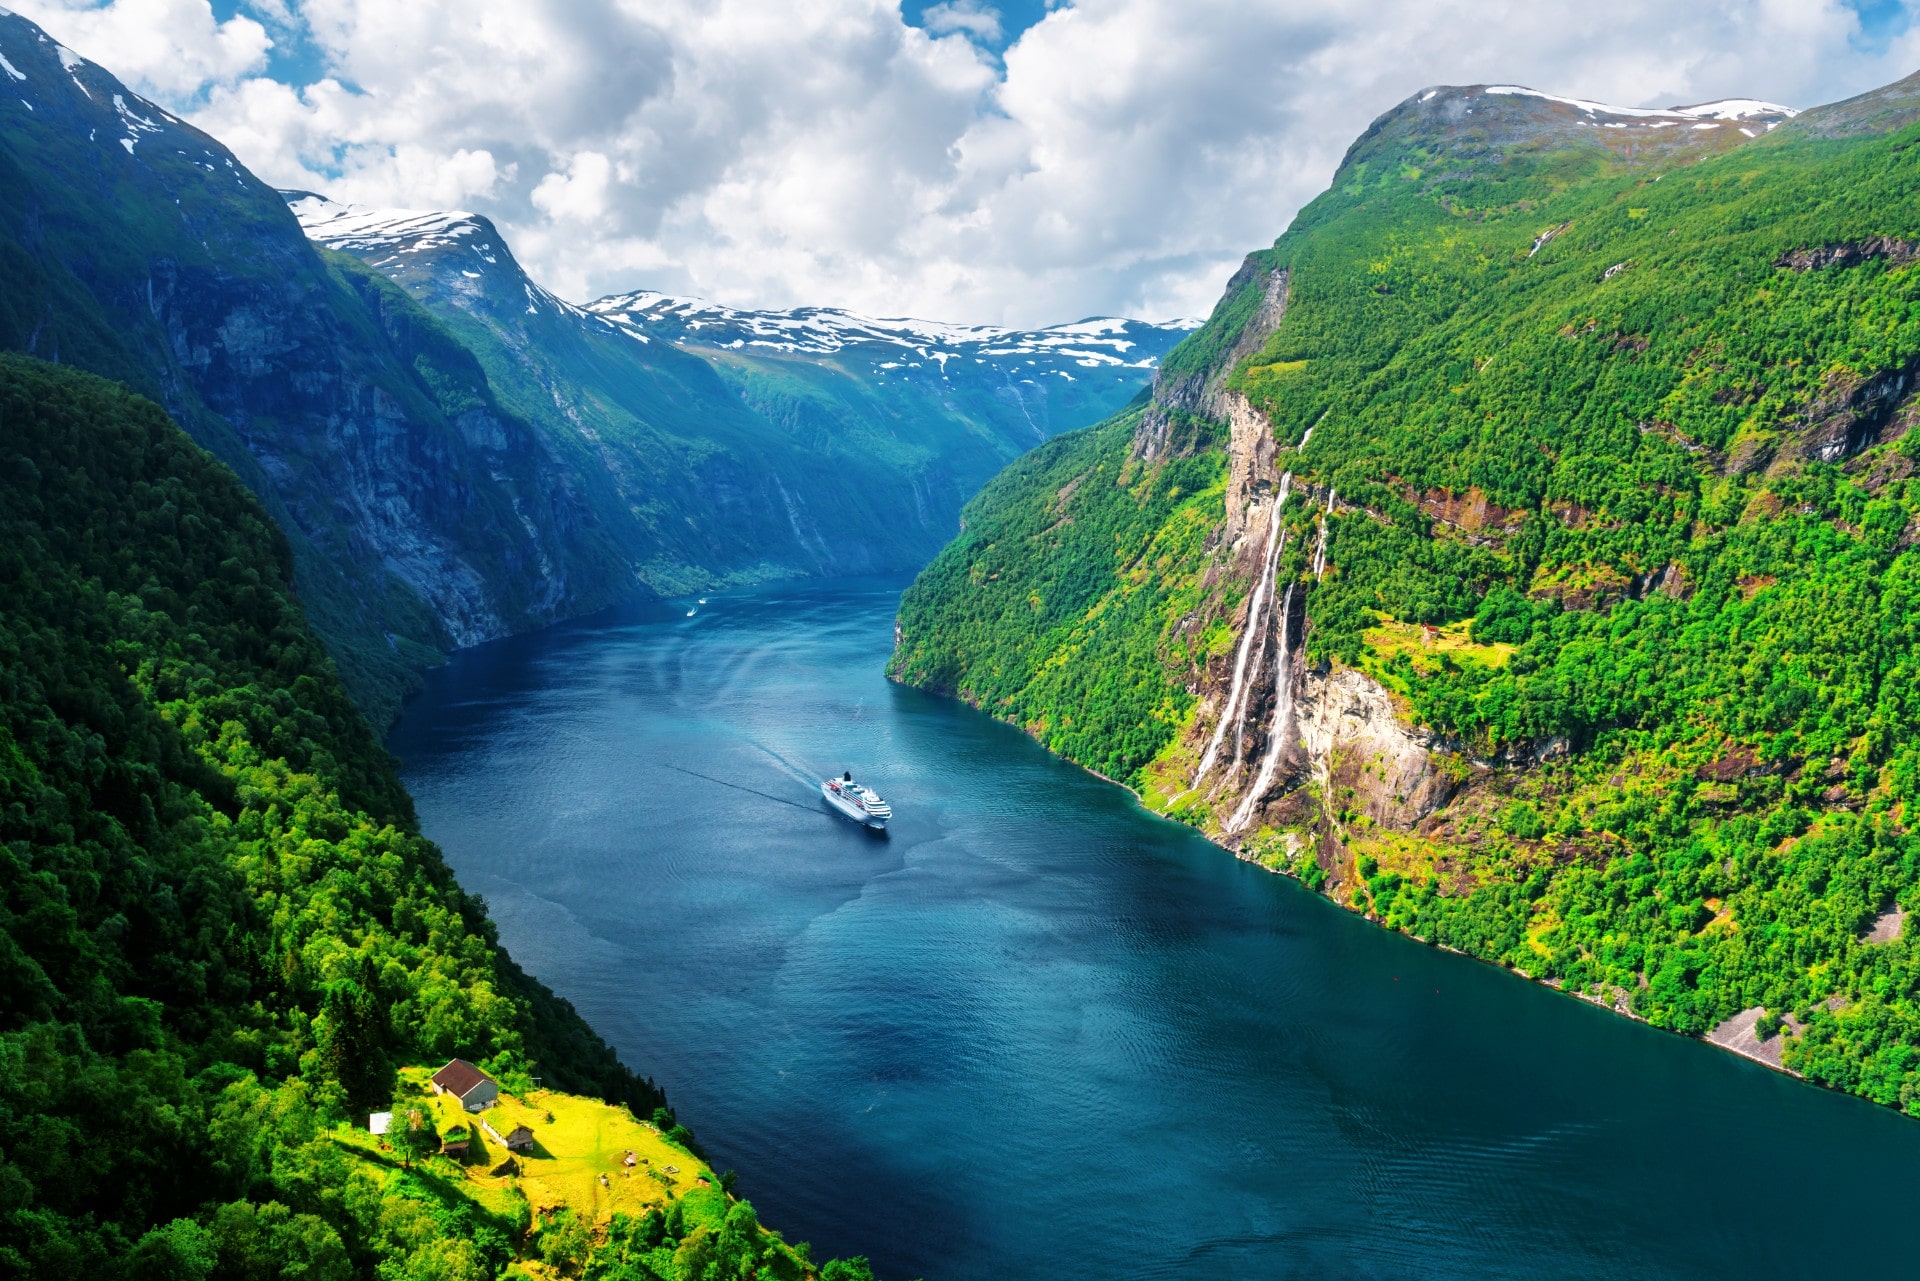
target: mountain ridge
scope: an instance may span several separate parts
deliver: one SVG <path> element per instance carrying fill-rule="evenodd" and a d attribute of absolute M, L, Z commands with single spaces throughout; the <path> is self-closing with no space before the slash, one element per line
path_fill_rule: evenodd
<path fill-rule="evenodd" d="M 1155 362 L 1185 331 L 1129 321 L 1082 322 L 1035 331 L 918 321 L 879 321 L 824 307 L 758 313 L 642 292 L 575 306 L 533 282 L 493 223 L 475 214 L 351 207 L 307 191 L 282 193 L 317 246 L 348 256 L 399 285 L 477 352 L 499 394 L 572 458 L 604 526 L 632 563 L 636 580 L 659 593 L 680 594 L 780 576 L 909 572 L 925 562 L 952 531 L 961 503 L 1004 462 L 1058 430 L 1096 420 L 1142 391 Z"/>
<path fill-rule="evenodd" d="M 12 96 L 0 99 L 0 268 L 5 275 L 0 344 L 116 377 L 157 400 L 260 495 L 293 542 L 300 593 L 356 695 L 378 720 L 389 718 L 417 667 L 452 645 L 473 643 L 631 593 L 632 579 L 546 446 L 525 422 L 502 408 L 472 358 L 402 294 L 315 251 L 279 197 L 214 140 L 153 105 L 16 14 L 0 17 Z"/>
<path fill-rule="evenodd" d="M 1907 820 L 1920 780 L 1906 686 L 1920 658 L 1920 613 L 1909 585 L 1920 544 L 1920 398 L 1911 161 L 1920 77 L 1759 129 L 1598 122 L 1590 104 L 1524 94 L 1424 90 L 1383 115 L 1273 247 L 1252 253 L 1201 330 L 1164 359 L 1148 406 L 1044 446 L 997 478 L 966 510 L 966 529 L 903 598 L 892 674 L 1012 719 L 1053 749 L 1134 786 L 1147 804 L 1393 928 L 1481 957 L 1659 1026 L 1733 1045 L 1811 1080 L 1919 1112 L 1920 1009 L 1904 994 L 1920 960 L 1898 923 L 1920 906 L 1920 844 Z"/>

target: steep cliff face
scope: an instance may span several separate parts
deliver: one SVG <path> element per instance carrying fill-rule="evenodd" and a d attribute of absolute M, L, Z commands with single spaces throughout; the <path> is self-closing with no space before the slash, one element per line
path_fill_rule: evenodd
<path fill-rule="evenodd" d="M 1236 430 L 1234 457 L 1237 466 L 1256 461 L 1254 450 L 1241 448 L 1242 435 L 1271 438 L 1271 427 L 1252 413 L 1243 396 L 1225 386 L 1228 374 L 1262 345 L 1278 328 L 1286 313 L 1290 272 L 1263 255 L 1250 256 L 1229 283 L 1224 301 L 1205 327 L 1205 354 L 1196 352 L 1155 378 L 1153 396 L 1136 437 L 1135 452 L 1148 461 L 1193 443 L 1180 428 L 1196 417 L 1230 424 Z M 1233 519 L 1234 495 L 1229 493 L 1229 520 Z"/>
<path fill-rule="evenodd" d="M 1151 407 L 1052 444 L 998 479 L 967 509 L 966 530 L 903 598 L 895 676 L 963 695 L 1138 790 L 1146 803 L 1396 929 L 1506 965 L 1657 1025 L 1697 1035 L 1766 1017 L 1776 1064 L 1919 1112 L 1920 951 L 1886 925 L 1920 902 L 1920 841 L 1909 825 L 1920 790 L 1920 513 L 1918 243 L 1908 192 L 1920 171 L 1920 79 L 1805 114 L 1747 102 L 1632 112 L 1501 86 L 1425 90 L 1385 115 L 1351 150 L 1332 187 L 1238 275 L 1206 324 L 1163 362 Z"/>
<path fill-rule="evenodd" d="M 349 261 L 321 259 L 278 197 L 214 141 L 144 100 L 19 17 L 0 13 L 0 40 L 10 91 L 0 108 L 0 263 L 9 295 L 0 315 L 0 344 L 122 379 L 159 399 L 196 438 L 242 474 L 288 531 L 295 547 L 297 585 L 356 693 L 377 718 L 393 709 L 412 659 L 543 622 L 631 591 L 632 578 L 552 455 L 526 422 L 497 403 L 479 365 L 407 296 Z"/>
<path fill-rule="evenodd" d="M 1366 670 L 1340 662 L 1305 663 L 1310 597 L 1326 573 L 1326 547 L 1336 512 L 1378 521 L 1379 514 L 1338 503 L 1331 468 L 1307 464 L 1320 480 L 1296 480 L 1292 472 L 1332 404 L 1278 427 L 1270 416 L 1272 371 L 1295 362 L 1262 360 L 1289 314 L 1295 258 L 1307 254 L 1250 254 L 1201 332 L 1166 360 L 1133 441 L 1133 455 L 1146 464 L 1182 452 L 1223 449 L 1227 471 L 1221 520 L 1197 572 L 1201 605 L 1176 625 L 1189 633 L 1225 638 L 1184 671 L 1186 692 L 1196 700 L 1192 720 L 1146 773 L 1152 796 L 1249 857 L 1271 858 L 1272 842 L 1257 833 L 1283 831 L 1290 857 L 1309 847 L 1335 885 L 1354 874 L 1345 816 L 1360 815 L 1371 830 L 1409 833 L 1461 790 L 1463 781 L 1494 767 L 1406 723 L 1412 711 Z M 1391 165 L 1418 181 L 1424 168 L 1439 169 L 1438 183 L 1457 187 L 1490 177 L 1501 183 L 1549 175 L 1632 173 L 1697 161 L 1767 134 L 1795 113 L 1769 104 L 1742 101 L 1660 110 L 1622 110 L 1509 85 L 1424 90 L 1380 118 L 1350 149 L 1335 190 L 1363 191 L 1372 171 Z M 1886 399 L 1848 386 L 1832 399 L 1825 434 L 1845 436 L 1862 416 L 1852 406 Z M 1455 529 L 1487 525 L 1486 496 L 1456 503 L 1449 493 L 1428 507 Z M 1526 248 L 1529 259 L 1568 229 L 1566 221 L 1545 228 Z M 1309 227 L 1327 212 L 1310 208 L 1300 220 Z"/>

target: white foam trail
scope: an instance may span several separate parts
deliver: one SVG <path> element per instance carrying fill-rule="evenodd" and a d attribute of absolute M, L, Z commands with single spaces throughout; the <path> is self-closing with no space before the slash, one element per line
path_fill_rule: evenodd
<path fill-rule="evenodd" d="M 1262 565 L 1249 610 L 1247 626 L 1238 651 L 1228 699 L 1189 791 L 1198 787 L 1212 767 L 1229 725 L 1233 723 L 1245 686 L 1247 658 L 1258 633 L 1263 601 L 1269 593 L 1277 559 L 1276 541 L 1281 531 L 1280 514 L 1290 491 L 1291 472 L 1283 474 L 1279 494 L 1272 507 L 1267 548 L 1263 554 Z"/>
<path fill-rule="evenodd" d="M 1238 832 L 1244 827 L 1258 801 L 1270 785 L 1285 742 L 1285 732 L 1290 721 L 1292 708 L 1291 666 L 1288 654 L 1288 634 L 1294 586 L 1289 583 L 1281 609 L 1281 624 L 1278 653 L 1276 658 L 1275 705 L 1269 728 L 1267 750 L 1255 783 L 1245 795 L 1227 828 L 1230 833 Z"/>
<path fill-rule="evenodd" d="M 1314 570 L 1316 582 L 1324 579 L 1329 524 L 1337 490 L 1330 488 L 1323 514 L 1315 557 Z"/>
<path fill-rule="evenodd" d="M 1297 447 L 1299 452 L 1304 452 L 1310 440 L 1313 433 L 1314 427 L 1309 427 L 1304 434 L 1300 445 Z"/>

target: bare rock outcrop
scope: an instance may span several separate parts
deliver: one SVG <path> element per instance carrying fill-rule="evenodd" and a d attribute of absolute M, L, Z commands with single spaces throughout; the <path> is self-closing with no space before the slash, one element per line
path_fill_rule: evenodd
<path fill-rule="evenodd" d="M 1760 1035 L 1758 1025 L 1766 1013 L 1764 1007 L 1756 1006 L 1739 1012 L 1709 1030 L 1704 1036 L 1708 1042 L 1791 1075 L 1800 1075 L 1783 1066 L 1783 1053 L 1788 1039 L 1799 1034 L 1803 1026 L 1791 1014 L 1784 1017 L 1781 1028 L 1768 1036 Z"/>
<path fill-rule="evenodd" d="M 1855 241 L 1844 242 L 1817 247 L 1801 247 L 1783 254 L 1775 262 L 1774 266 L 1800 272 L 1836 267 L 1851 267 L 1876 259 L 1886 259 L 1891 267 L 1905 265 L 1920 257 L 1920 246 L 1911 241 L 1887 236 L 1878 236 Z"/>
<path fill-rule="evenodd" d="M 1238 392 L 1224 391 L 1218 398 L 1222 417 L 1229 427 L 1229 476 L 1226 494 L 1226 516 L 1223 532 L 1223 540 L 1231 545 L 1246 533 L 1252 505 L 1258 497 L 1273 490 L 1280 480 L 1275 465 L 1277 446 L 1270 421 Z"/>
<path fill-rule="evenodd" d="M 1303 754 L 1324 798 L 1340 797 L 1342 806 L 1389 829 L 1406 830 L 1445 805 L 1456 787 L 1434 764 L 1441 745 L 1433 734 L 1406 726 L 1395 712 L 1389 692 L 1367 675 L 1352 668 L 1308 673 L 1302 683 L 1297 720 Z"/>
<path fill-rule="evenodd" d="M 1133 446 L 1135 456 L 1149 462 L 1184 451 L 1191 433 L 1183 429 L 1189 419 L 1198 418 L 1231 424 L 1234 411 L 1227 398 L 1238 400 L 1243 413 L 1258 415 L 1244 399 L 1228 391 L 1224 383 L 1235 367 L 1262 347 L 1278 327 L 1286 313 L 1290 286 L 1290 270 L 1265 266 L 1255 257 L 1248 257 L 1226 290 L 1229 300 L 1256 283 L 1261 297 L 1221 356 L 1203 368 L 1170 375 L 1156 373 L 1153 398 L 1136 433 Z"/>

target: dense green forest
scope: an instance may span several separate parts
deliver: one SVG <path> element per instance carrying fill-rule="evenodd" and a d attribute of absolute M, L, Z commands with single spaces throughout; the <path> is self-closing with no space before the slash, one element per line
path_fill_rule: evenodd
<path fill-rule="evenodd" d="M 1163 619 L 1190 607 L 1197 595 L 1178 567 L 1193 562 L 1218 516 L 1219 455 L 1201 452 L 1153 469 L 1137 463 L 1127 449 L 1141 414 L 1137 408 L 1110 421 L 1044 445 L 1015 462 L 965 512 L 966 532 L 923 573 L 901 603 L 903 645 L 893 670 L 917 683 L 961 693 L 968 700 L 1025 726 L 1051 749 L 1111 776 L 1127 778 L 1164 746 L 1193 703 L 1184 690 L 1168 683 L 1157 657 Z"/>
<path fill-rule="evenodd" d="M 1920 86 L 1908 81 L 1865 101 L 1821 109 L 1732 147 L 1640 152 L 1562 127 L 1502 132 L 1405 104 L 1357 143 L 1334 182 L 1254 264 L 1288 271 L 1288 310 L 1264 347 L 1219 375 L 1266 416 L 1298 486 L 1281 577 L 1309 594 L 1302 661 L 1319 672 L 1358 667 L 1388 688 L 1403 718 L 1437 735 L 1436 768 L 1455 774 L 1452 800 L 1425 821 L 1393 830 L 1305 776 L 1287 780 L 1312 806 L 1279 805 L 1243 845 L 1395 927 L 1525 971 L 1694 1035 L 1758 1005 L 1764 1034 L 1786 1023 L 1785 1064 L 1810 1078 L 1920 1113 L 1920 946 L 1869 929 L 1920 903 L 1920 850 L 1907 811 L 1920 792 L 1920 498 L 1914 376 L 1920 369 Z M 1225 473 L 1222 432 L 1197 431 L 1185 455 L 1143 464 L 1124 420 L 1061 440 L 1000 478 L 968 508 L 966 530 L 905 597 L 896 675 L 959 693 L 1032 728 L 1051 746 L 1170 802 L 1194 759 L 1201 690 L 1215 679 L 1246 584 L 1210 585 Z M 1243 285 L 1163 368 L 1163 381 L 1223 360 L 1258 282 Z M 1328 574 L 1313 580 L 1303 568 L 1330 489 Z M 1189 798 L 1174 814 L 1218 832 L 1218 814 Z M 1422 647 L 1421 626 L 1449 628 L 1460 643 Z M 1465 99 L 1486 115 L 1504 108 L 1476 90 Z"/>
<path fill-rule="evenodd" d="M 19 356 L 0 356 L 0 1275 L 25 1278 L 490 1278 L 529 1251 L 608 1278 L 743 1276 L 771 1257 L 750 1207 L 719 1199 L 677 1210 L 675 1223 L 619 1225 L 609 1241 L 551 1220 L 532 1242 L 525 1222 L 483 1212 L 424 1167 L 391 1168 L 357 1159 L 328 1135 L 333 1126 L 394 1099 L 396 1066 L 468 1056 L 517 1089 L 537 1070 L 547 1085 L 651 1111 L 665 1098 L 625 1068 L 569 1005 L 519 970 L 500 948 L 482 904 L 459 889 L 436 849 L 421 837 L 391 761 L 351 703 L 289 591 L 289 544 L 237 477 L 188 440 L 156 406 L 111 383 Z M 680 1261 L 662 1233 L 703 1242 Z M 823 1275 L 859 1277 L 864 1265 L 846 1264 Z"/>

